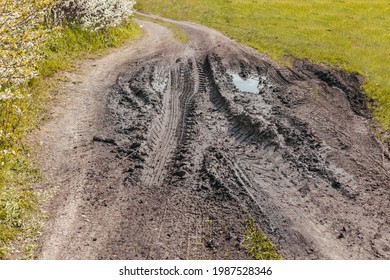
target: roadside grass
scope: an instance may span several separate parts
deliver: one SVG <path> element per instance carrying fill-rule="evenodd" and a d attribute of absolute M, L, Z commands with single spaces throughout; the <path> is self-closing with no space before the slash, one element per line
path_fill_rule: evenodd
<path fill-rule="evenodd" d="M 364 89 L 368 96 L 374 100 L 376 105 L 372 108 L 376 119 L 381 124 L 382 132 L 390 131 L 390 83 L 389 79 L 390 51 L 390 5 L 389 0 L 375 0 L 371 1 L 361 0 L 302 0 L 298 1 L 284 0 L 175 0 L 138 0 L 135 7 L 140 11 L 151 13 L 178 20 L 190 20 L 219 30 L 240 42 L 270 55 L 279 63 L 288 63 L 293 59 L 302 59 L 306 58 L 316 63 L 324 63 L 340 69 L 361 74 L 365 79 Z"/>
<path fill-rule="evenodd" d="M 272 243 L 264 234 L 260 228 L 256 226 L 253 219 L 249 217 L 247 223 L 243 242 L 243 246 L 254 259 L 259 260 L 282 260 L 282 256 L 278 253 L 276 249 Z"/>
<path fill-rule="evenodd" d="M 176 25 L 168 22 L 156 19 L 151 17 L 145 16 L 139 14 L 135 14 L 134 17 L 139 19 L 142 20 L 150 21 L 166 27 L 173 33 L 175 39 L 183 44 L 186 44 L 189 40 L 190 39 L 188 35 L 183 29 Z"/>
<path fill-rule="evenodd" d="M 97 55 L 102 54 L 109 48 L 117 47 L 127 40 L 139 37 L 141 33 L 141 31 L 136 23 L 131 21 L 120 27 L 107 29 L 95 32 L 91 32 L 87 30 L 83 30 L 80 26 L 76 25 L 63 27 L 61 32 L 62 36 L 58 38 L 53 38 L 47 45 L 45 49 L 45 58 L 40 65 L 40 72 L 43 77 L 46 77 L 54 73 L 59 70 L 69 70 L 73 68 L 77 59 L 87 58 L 91 55 L 95 57 Z"/>
<path fill-rule="evenodd" d="M 93 58 L 105 53 L 111 48 L 119 46 L 126 41 L 140 37 L 142 32 L 138 25 L 134 21 L 129 21 L 118 28 L 111 28 L 104 31 L 94 32 L 85 31 L 78 26 L 65 26 L 61 28 L 60 36 L 52 39 L 44 46 L 44 56 L 39 65 L 40 77 L 30 81 L 29 85 L 23 88 L 23 97 L 12 101 L 3 100 L 0 104 L 0 154 L 0 259 L 12 258 L 15 256 L 19 258 L 32 258 L 36 241 L 44 219 L 44 214 L 40 207 L 43 197 L 51 194 L 40 193 L 31 187 L 33 183 L 39 182 L 42 177 L 39 170 L 34 167 L 33 158 L 34 149 L 27 148 L 24 137 L 45 120 L 45 109 L 49 100 L 53 98 L 52 93 L 59 80 L 55 74 L 58 70 L 71 70 L 76 66 L 78 61 L 85 58 Z"/>

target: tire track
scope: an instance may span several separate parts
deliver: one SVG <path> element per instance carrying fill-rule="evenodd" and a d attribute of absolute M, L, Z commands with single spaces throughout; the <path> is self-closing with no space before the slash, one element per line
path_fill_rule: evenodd
<path fill-rule="evenodd" d="M 156 121 L 159 129 L 157 129 L 152 132 L 157 137 L 150 140 L 155 143 L 152 153 L 147 164 L 147 168 L 141 180 L 148 187 L 161 184 L 162 176 L 164 172 L 164 168 L 171 152 L 175 148 L 174 143 L 174 139 L 179 119 L 179 102 L 176 90 L 172 87 L 176 85 L 176 74 L 174 70 L 169 74 L 168 87 L 163 94 L 163 114 L 161 118 Z"/>
<path fill-rule="evenodd" d="M 184 63 L 181 63 L 170 72 L 169 85 L 163 94 L 163 113 L 161 117 L 158 117 L 152 130 L 152 135 L 162 135 L 157 138 L 152 139 L 155 143 L 151 155 L 148 160 L 146 170 L 143 175 L 141 181 L 146 188 L 150 188 L 156 191 L 161 188 L 168 188 L 165 196 L 169 197 L 173 192 L 165 185 L 169 182 L 169 178 L 173 174 L 169 174 L 170 166 L 175 153 L 184 140 L 187 124 L 188 111 L 193 107 L 192 99 L 198 90 L 198 86 L 195 82 L 198 80 L 197 75 L 193 68 L 193 61 L 189 59 Z M 155 251 L 154 250 L 160 242 L 162 229 L 171 222 L 167 218 L 167 210 L 170 206 L 170 202 L 169 198 L 161 198 L 160 204 L 162 211 L 156 218 L 157 219 L 158 229 L 155 234 L 150 234 L 147 242 L 150 246 L 147 254 L 147 258 L 154 258 Z"/>
<path fill-rule="evenodd" d="M 63 201 L 70 200 L 78 204 L 73 208 L 66 207 L 57 213 L 57 217 L 71 208 L 74 217 L 59 232 L 68 232 L 72 239 L 56 235 L 48 241 L 60 239 L 54 255 L 68 257 L 75 252 L 81 252 L 77 257 L 128 259 L 245 259 L 250 257 L 241 244 L 248 215 L 252 216 L 274 242 L 286 258 L 296 259 L 339 258 L 383 258 L 389 256 L 388 212 L 390 199 L 388 165 L 383 148 L 371 133 L 369 118 L 358 112 L 365 111 L 361 98 L 359 77 L 305 62 L 296 63 L 291 69 L 279 67 L 269 58 L 234 42 L 215 31 L 192 23 L 170 21 L 181 26 L 192 38 L 186 46 L 175 42 L 167 29 L 153 23 L 142 22 L 148 35 L 120 68 L 116 69 L 117 85 L 108 92 L 107 86 L 88 96 L 95 100 L 99 109 L 93 116 L 93 131 L 88 131 L 88 123 L 83 126 L 85 133 L 76 142 L 84 148 L 67 147 L 74 152 L 71 171 L 63 181 L 69 180 L 70 192 L 77 193 L 77 201 L 70 195 L 60 197 Z M 258 93 L 243 92 L 235 85 L 231 73 L 244 77 L 258 76 Z M 86 177 L 84 164 L 93 172 Z M 79 218 L 79 213 L 87 217 L 88 223 Z M 90 139 L 108 139 L 98 143 Z M 85 160 L 77 160 L 78 151 Z M 62 244 L 72 244 L 71 248 L 65 248 Z M 90 133 L 105 136 L 95 138 Z"/>

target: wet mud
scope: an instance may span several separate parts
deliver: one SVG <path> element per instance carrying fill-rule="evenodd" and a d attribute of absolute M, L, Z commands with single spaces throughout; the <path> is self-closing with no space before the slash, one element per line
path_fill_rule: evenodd
<path fill-rule="evenodd" d="M 285 259 L 388 259 L 390 255 L 390 183 L 388 151 L 375 137 L 367 100 L 361 90 L 362 77 L 305 61 L 296 61 L 292 67 L 280 67 L 268 57 L 235 42 L 210 29 L 190 23 L 177 22 L 192 38 L 186 46 L 175 42 L 168 30 L 154 23 L 141 22 L 151 39 L 138 42 L 140 49 L 120 65 L 120 71 L 107 86 L 99 90 L 99 113 L 92 117 L 93 129 L 85 129 L 81 147 L 73 149 L 89 158 L 81 163 L 75 155 L 73 165 L 83 165 L 85 170 L 80 183 L 70 184 L 74 190 L 60 192 L 54 203 L 53 215 L 42 238 L 38 258 L 103 259 L 250 259 L 242 244 L 247 217 L 251 216 L 270 238 Z M 77 168 L 70 172 L 58 172 L 58 176 L 67 176 L 62 182 L 74 179 Z M 57 229 L 68 225 L 68 230 Z"/>

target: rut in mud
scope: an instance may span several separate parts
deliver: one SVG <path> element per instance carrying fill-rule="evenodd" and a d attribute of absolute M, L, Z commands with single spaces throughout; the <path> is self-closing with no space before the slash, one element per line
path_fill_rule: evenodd
<path fill-rule="evenodd" d="M 366 100 L 360 90 L 361 80 L 358 76 L 301 61 L 290 68 L 281 68 L 266 56 L 233 42 L 215 31 L 190 23 L 178 23 L 192 38 L 186 46 L 175 42 L 167 29 L 151 22 L 141 22 L 148 33 L 147 37 L 136 43 L 138 50 L 128 52 L 126 61 L 108 66 L 117 69 L 107 80 L 102 67 L 95 78 L 105 80 L 103 87 L 88 74 L 81 76 L 87 98 L 81 97 L 88 105 L 74 106 L 76 126 L 79 137 L 71 143 L 50 147 L 57 152 L 45 167 L 54 179 L 48 185 L 56 184 L 63 188 L 53 203 L 52 216 L 43 235 L 38 257 L 64 259 L 244 259 L 249 257 L 241 245 L 248 214 L 263 228 L 286 259 L 369 259 L 390 257 L 390 223 L 388 214 L 390 209 L 389 153 L 374 137 Z M 258 81 L 257 93 L 240 91 L 234 83 L 232 74 L 236 74 L 244 80 L 254 76 Z M 70 89 L 78 91 L 79 84 Z M 101 60 L 108 65 L 111 60 Z M 98 85 L 89 86 L 92 81 Z M 115 57 L 120 60 L 120 52 Z"/>

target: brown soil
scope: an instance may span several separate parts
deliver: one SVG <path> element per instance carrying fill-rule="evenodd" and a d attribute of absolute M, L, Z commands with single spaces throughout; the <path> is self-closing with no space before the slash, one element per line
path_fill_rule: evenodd
<path fill-rule="evenodd" d="M 47 179 L 40 187 L 45 189 L 58 186 L 60 190 L 48 208 L 50 216 L 46 224 L 37 255 L 41 259 L 245 259 L 249 257 L 242 246 L 242 237 L 249 214 L 270 237 L 286 259 L 390 259 L 390 183 L 388 151 L 375 139 L 366 101 L 360 89 L 362 78 L 301 60 L 290 68 L 281 68 L 268 57 L 238 44 L 215 31 L 192 23 L 177 22 L 192 38 L 186 46 L 176 42 L 166 28 L 151 22 L 141 21 L 148 34 L 141 39 L 98 60 L 85 62 L 77 73 L 65 74 L 71 81 L 64 83 L 63 96 L 53 110 L 53 116 L 37 135 L 45 148 L 40 157 L 40 165 Z M 242 92 L 236 88 L 229 73 L 236 73 L 243 77 L 255 75 L 261 77 L 261 86 L 257 94 Z"/>

